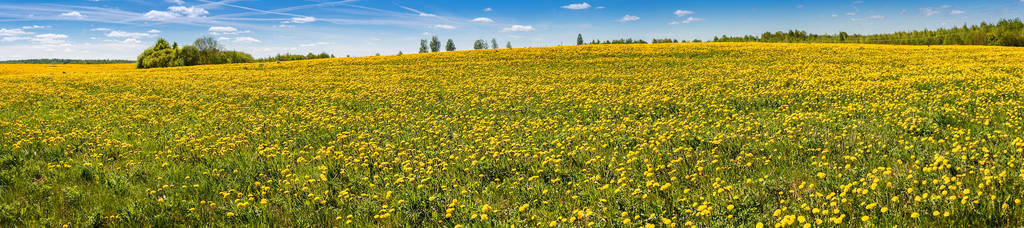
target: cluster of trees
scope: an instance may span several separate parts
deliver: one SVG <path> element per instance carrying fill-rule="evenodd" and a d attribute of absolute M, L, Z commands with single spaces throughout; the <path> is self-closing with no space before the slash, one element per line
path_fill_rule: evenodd
<path fill-rule="evenodd" d="M 419 53 L 440 52 L 441 50 L 441 44 L 440 40 L 437 36 L 433 36 L 429 41 L 426 39 L 421 39 L 420 44 Z M 481 39 L 474 42 L 474 49 L 486 49 L 491 48 L 495 49 L 499 48 L 496 39 L 492 39 L 489 47 L 486 40 Z M 453 51 L 457 50 L 454 42 L 452 39 L 448 39 L 444 47 L 445 51 Z M 512 49 L 511 42 L 506 42 L 506 48 Z"/>
<path fill-rule="evenodd" d="M 499 48 L 497 40 L 492 38 L 492 39 L 489 46 L 486 40 L 480 39 L 475 41 L 474 44 L 474 49 L 497 49 Z M 511 43 L 507 41 L 506 45 L 506 49 L 507 48 L 511 49 Z"/>
<path fill-rule="evenodd" d="M 132 63 L 135 61 L 129 60 L 86 60 L 64 59 L 28 59 L 26 60 L 16 60 L 0 61 L 0 64 L 105 64 L 128 63 Z"/>
<path fill-rule="evenodd" d="M 249 54 L 237 51 L 224 50 L 222 45 L 211 37 L 205 37 L 197 39 L 192 45 L 179 48 L 178 43 L 169 44 L 165 39 L 159 39 L 154 46 L 147 49 L 139 56 L 136 62 L 138 68 L 142 69 L 149 68 L 187 66 L 213 64 L 240 63 L 254 62 L 253 57 Z"/>
<path fill-rule="evenodd" d="M 578 34 L 577 39 L 577 45 L 607 44 L 645 44 L 652 43 L 656 44 L 661 43 L 675 43 L 688 42 L 684 40 L 680 40 L 669 38 L 657 38 L 653 39 L 649 42 L 642 39 L 635 39 L 629 38 L 613 40 L 608 40 L 602 41 L 598 39 L 593 40 L 588 43 L 584 41 L 582 34 Z M 689 42 L 703 42 L 699 39 L 695 39 Z"/>
<path fill-rule="evenodd" d="M 284 54 L 279 54 L 275 56 L 257 59 L 256 61 L 261 62 L 289 61 L 298 60 L 320 59 L 325 58 L 335 58 L 334 54 L 323 53 L 317 54 L 309 53 L 305 55 L 297 54 L 291 54 L 288 53 Z"/>
<path fill-rule="evenodd" d="M 774 33 L 766 32 L 759 36 L 750 35 L 733 37 L 725 36 L 715 38 L 715 42 L 795 42 L 818 43 L 861 43 L 884 44 L 919 45 L 983 45 L 1006 46 L 1024 46 L 1024 23 L 1019 19 L 1004 19 L 995 24 L 990 24 L 983 22 L 979 25 L 945 28 L 934 30 L 913 31 L 871 35 L 851 34 L 844 32 L 833 34 L 812 34 L 801 30 L 779 31 Z"/>

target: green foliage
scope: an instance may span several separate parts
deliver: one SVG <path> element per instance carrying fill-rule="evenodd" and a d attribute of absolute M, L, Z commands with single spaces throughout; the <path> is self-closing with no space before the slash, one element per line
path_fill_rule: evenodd
<path fill-rule="evenodd" d="M 132 63 L 136 61 L 130 60 L 86 60 L 64 59 L 28 59 L 26 60 L 16 60 L 0 61 L 0 64 L 111 64 L 128 63 Z"/>
<path fill-rule="evenodd" d="M 452 39 L 448 39 L 446 46 L 446 51 L 453 51 L 457 50 L 454 41 Z"/>
<path fill-rule="evenodd" d="M 578 34 L 577 41 L 577 45 L 583 45 L 584 43 L 583 39 L 582 34 Z"/>
<path fill-rule="evenodd" d="M 430 48 L 431 52 L 439 52 L 441 47 L 441 44 L 439 39 L 437 36 L 433 36 L 431 39 L 430 44 Z"/>
<path fill-rule="evenodd" d="M 151 47 L 138 56 L 136 63 L 136 67 L 141 69 L 150 68 L 185 66 L 216 64 L 239 63 L 245 63 L 257 61 L 251 55 L 243 52 L 223 50 L 223 46 L 213 38 L 209 37 L 198 38 L 191 46 L 186 46 L 179 49 L 177 43 L 169 44 L 165 39 L 160 39 Z M 303 59 L 318 58 L 331 55 L 324 53 L 317 55 L 311 53 L 307 56 L 302 56 Z"/>
<path fill-rule="evenodd" d="M 420 43 L 419 53 L 427 53 L 430 51 L 428 42 L 426 39 L 422 39 L 421 38 Z"/>
<path fill-rule="evenodd" d="M 325 53 L 316 54 L 310 53 L 305 55 L 293 54 L 285 53 L 287 54 L 279 54 L 272 57 L 262 58 L 255 60 L 258 62 L 265 62 L 284 61 L 305 60 L 314 59 L 333 58 L 333 55 Z"/>
<path fill-rule="evenodd" d="M 482 39 L 479 39 L 474 42 L 473 48 L 478 50 L 481 49 L 486 49 L 488 48 L 487 43 L 486 41 Z"/>
<path fill-rule="evenodd" d="M 740 37 L 731 37 L 727 36 L 715 37 L 714 41 L 719 42 L 777 42 L 800 43 L 860 43 L 883 44 L 918 45 L 981 45 L 1004 46 L 1024 46 L 1024 23 L 1019 19 L 1004 19 L 995 24 L 990 24 L 983 22 L 979 25 L 945 28 L 934 30 L 913 31 L 871 35 L 851 34 L 840 32 L 834 35 L 830 34 L 812 34 L 805 31 L 797 30 L 770 32 L 766 32 L 759 36 L 748 35 Z"/>

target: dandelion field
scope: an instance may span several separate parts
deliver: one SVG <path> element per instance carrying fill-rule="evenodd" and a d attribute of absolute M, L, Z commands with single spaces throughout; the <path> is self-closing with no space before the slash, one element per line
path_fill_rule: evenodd
<path fill-rule="evenodd" d="M 204 225 L 436 227 L 470 226 L 653 227 L 788 226 L 1022 226 L 1024 215 L 1024 150 L 1024 49 L 1004 47 L 825 44 L 703 43 L 695 44 L 605 45 L 470 51 L 394 56 L 136 70 L 129 65 L 74 65 L 60 66 L 0 65 L 0 226 L 71 226 Z"/>

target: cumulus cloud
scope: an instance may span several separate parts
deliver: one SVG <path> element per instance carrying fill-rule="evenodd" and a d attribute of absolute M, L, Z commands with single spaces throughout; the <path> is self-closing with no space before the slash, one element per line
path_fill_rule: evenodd
<path fill-rule="evenodd" d="M 678 17 L 683 17 L 689 15 L 696 13 L 695 12 L 687 10 L 676 10 L 673 14 L 677 16 Z"/>
<path fill-rule="evenodd" d="M 533 31 L 535 30 L 533 26 L 523 25 L 513 25 L 510 27 L 505 28 L 501 31 L 506 32 L 520 32 Z"/>
<path fill-rule="evenodd" d="M 563 6 L 560 7 L 564 9 L 575 10 L 583 10 L 587 9 L 591 7 L 591 5 L 585 2 L 581 3 L 576 3 Z"/>
<path fill-rule="evenodd" d="M 161 11 L 151 10 L 143 15 L 144 18 L 148 20 L 157 21 L 164 21 L 173 19 L 179 16 L 171 12 Z"/>
<path fill-rule="evenodd" d="M 316 17 L 304 16 L 302 17 L 294 17 L 288 22 L 300 24 L 314 22 L 316 21 Z"/>
<path fill-rule="evenodd" d="M 169 11 L 178 14 L 193 18 L 198 17 L 200 17 L 208 14 L 210 13 L 206 10 L 202 8 L 193 6 L 188 7 L 182 6 L 171 6 L 173 7 L 168 7 Z"/>
<path fill-rule="evenodd" d="M 84 18 L 85 16 L 79 12 L 77 11 L 72 11 L 68 12 L 60 14 L 60 16 L 64 17 L 77 18 Z"/>
<path fill-rule="evenodd" d="M 492 19 L 484 17 L 479 17 L 472 20 L 470 21 L 474 22 L 485 23 L 490 23 L 495 22 Z"/>
<path fill-rule="evenodd" d="M 0 28 L 0 36 L 15 36 L 32 34 L 31 32 L 27 32 L 22 29 L 6 29 Z"/>
<path fill-rule="evenodd" d="M 455 29 L 456 27 L 452 25 L 438 24 L 437 25 L 433 25 L 432 28 L 437 29 Z"/>
<path fill-rule="evenodd" d="M 261 41 L 255 38 L 251 37 L 237 37 L 233 40 L 236 42 L 247 43 L 260 43 Z"/>
<path fill-rule="evenodd" d="M 137 39 L 133 38 L 129 38 L 122 41 L 120 41 L 120 43 L 129 44 L 141 44 L 141 41 Z"/>
<path fill-rule="evenodd" d="M 628 14 L 626 15 L 620 19 L 619 18 L 619 22 L 623 22 L 634 21 L 641 19 L 637 16 L 635 16 L 629 15 Z"/>
<path fill-rule="evenodd" d="M 143 15 L 146 20 L 157 21 L 165 21 L 174 19 L 179 17 L 196 18 L 202 17 L 210 13 L 208 11 L 200 7 L 191 6 L 187 7 L 183 6 L 172 6 L 168 7 L 168 11 L 151 10 Z"/>
<path fill-rule="evenodd" d="M 152 33 L 153 34 L 157 33 L 161 33 L 162 31 L 154 29 L 150 30 L 149 29 L 148 33 Z"/>

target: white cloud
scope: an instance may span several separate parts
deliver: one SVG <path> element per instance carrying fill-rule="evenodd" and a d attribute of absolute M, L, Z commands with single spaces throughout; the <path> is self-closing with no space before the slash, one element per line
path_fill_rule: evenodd
<path fill-rule="evenodd" d="M 619 22 L 623 22 L 634 21 L 641 19 L 639 17 L 630 15 L 626 14 L 628 15 L 626 15 L 620 19 L 619 18 Z"/>
<path fill-rule="evenodd" d="M 35 25 L 31 25 L 29 26 L 23 26 L 20 28 L 25 29 L 39 29 L 50 28 L 50 26 L 43 26 Z"/>
<path fill-rule="evenodd" d="M 491 8 L 486 8 L 482 10 L 485 12 L 490 12 L 494 10 Z M 1024 0 L 1022 0 L 1020 1 L 1024 1 Z"/>
<path fill-rule="evenodd" d="M 190 18 L 197 18 L 202 17 L 210 13 L 203 8 L 192 6 L 187 7 L 183 6 L 172 6 L 168 7 L 168 11 L 151 10 L 143 15 L 143 18 L 153 21 L 166 21 L 174 19 L 182 16 Z"/>
<path fill-rule="evenodd" d="M 315 42 L 317 43 L 300 44 L 300 47 L 309 47 L 320 46 L 329 44 L 331 43 L 325 42 Z"/>
<path fill-rule="evenodd" d="M 294 17 L 288 22 L 300 24 L 314 22 L 316 21 L 316 17 L 304 16 L 302 17 Z"/>
<path fill-rule="evenodd" d="M 141 41 L 137 39 L 133 38 L 129 38 L 122 41 L 121 42 L 121 43 L 128 44 L 141 44 Z"/>
<path fill-rule="evenodd" d="M 136 38 L 149 37 L 153 36 L 152 34 L 144 33 L 139 33 L 120 31 L 112 31 L 105 35 L 108 37 L 117 38 Z"/>
<path fill-rule="evenodd" d="M 953 15 L 960 15 L 965 13 L 965 11 L 961 10 L 953 10 L 948 14 Z M 1024 0 L 1021 0 L 1023 1 L 1024 1 Z"/>
<path fill-rule="evenodd" d="M 153 34 L 157 33 L 161 33 L 162 31 L 154 29 L 150 30 L 149 29 L 148 33 L 155 33 Z"/>
<path fill-rule="evenodd" d="M 851 21 L 856 21 L 873 20 L 884 19 L 885 17 L 881 15 L 872 15 L 872 16 L 860 18 L 851 18 Z"/>
<path fill-rule="evenodd" d="M 591 7 L 591 5 L 585 2 L 581 3 L 576 3 L 563 6 L 560 7 L 562 8 L 572 10 L 583 10 L 587 9 Z"/>
<path fill-rule="evenodd" d="M 940 8 L 945 9 L 953 7 L 950 5 L 941 5 Z"/>
<path fill-rule="evenodd" d="M 173 7 L 168 7 L 169 11 L 174 13 L 187 16 L 187 17 L 194 18 L 203 16 L 208 14 L 210 13 L 206 10 L 202 8 L 193 6 L 188 7 L 182 6 L 171 6 Z"/>
<path fill-rule="evenodd" d="M 849 12 L 844 14 L 846 16 L 854 16 L 857 14 L 854 12 Z"/>
<path fill-rule="evenodd" d="M 237 37 L 233 40 L 236 42 L 247 43 L 260 43 L 261 41 L 255 38 L 251 37 Z"/>
<path fill-rule="evenodd" d="M 688 10 L 676 10 L 673 14 L 677 16 L 677 17 L 681 17 L 689 15 L 696 13 L 695 12 Z"/>
<path fill-rule="evenodd" d="M 143 15 L 144 18 L 148 20 L 157 21 L 164 21 L 173 19 L 177 17 L 178 17 L 178 15 L 174 13 L 170 12 L 162 11 L 151 10 Z"/>
<path fill-rule="evenodd" d="M 104 28 L 100 27 L 102 28 L 95 28 L 89 30 L 91 31 L 110 31 L 112 30 L 108 28 Z"/>
<path fill-rule="evenodd" d="M 840 16 L 837 14 L 832 14 L 831 17 L 836 18 Z"/>
<path fill-rule="evenodd" d="M 449 29 L 447 30 L 455 29 L 456 27 L 452 25 L 438 24 L 437 25 L 433 25 L 432 28 L 437 29 Z"/>
<path fill-rule="evenodd" d="M 20 40 L 29 39 L 26 37 L 22 37 L 12 36 L 10 37 L 5 37 L 1 39 L 0 40 L 0 41 L 5 42 L 11 42 Z"/>
<path fill-rule="evenodd" d="M 505 28 L 501 31 L 506 32 L 520 32 L 533 31 L 535 30 L 533 26 L 515 25 L 511 25 L 513 26 Z"/>
<path fill-rule="evenodd" d="M 0 36 L 15 36 L 33 34 L 30 32 L 26 32 L 22 29 L 4 29 L 0 28 Z"/>
<path fill-rule="evenodd" d="M 683 24 L 687 24 L 695 22 L 703 21 L 705 19 L 701 18 L 689 17 L 684 20 L 679 22 L 679 23 Z"/>
<path fill-rule="evenodd" d="M 216 40 L 221 41 L 226 41 L 230 40 L 230 38 L 224 37 L 220 37 Z"/>
<path fill-rule="evenodd" d="M 470 21 L 475 22 L 486 23 L 490 23 L 495 22 L 492 19 L 484 17 L 479 17 L 472 20 Z"/>
<path fill-rule="evenodd" d="M 598 6 L 594 8 L 600 10 L 600 9 L 604 9 L 607 7 L 603 6 Z"/>
<path fill-rule="evenodd" d="M 38 43 L 52 45 L 61 44 L 65 44 L 68 37 L 67 35 L 61 34 L 40 34 L 31 39 L 31 41 Z"/>
<path fill-rule="evenodd" d="M 77 11 L 71 11 L 69 12 L 68 12 L 60 14 L 60 16 L 65 17 L 79 18 L 80 19 L 86 17 Z"/>
<path fill-rule="evenodd" d="M 252 32 L 248 30 L 244 31 L 241 31 L 236 28 L 228 26 L 213 26 L 208 29 L 208 30 L 211 34 L 216 35 L 227 35 L 238 34 L 247 33 Z"/>
<path fill-rule="evenodd" d="M 184 3 L 184 1 L 182 0 L 165 0 L 169 3 L 171 3 L 179 5 L 183 5 Z"/>

